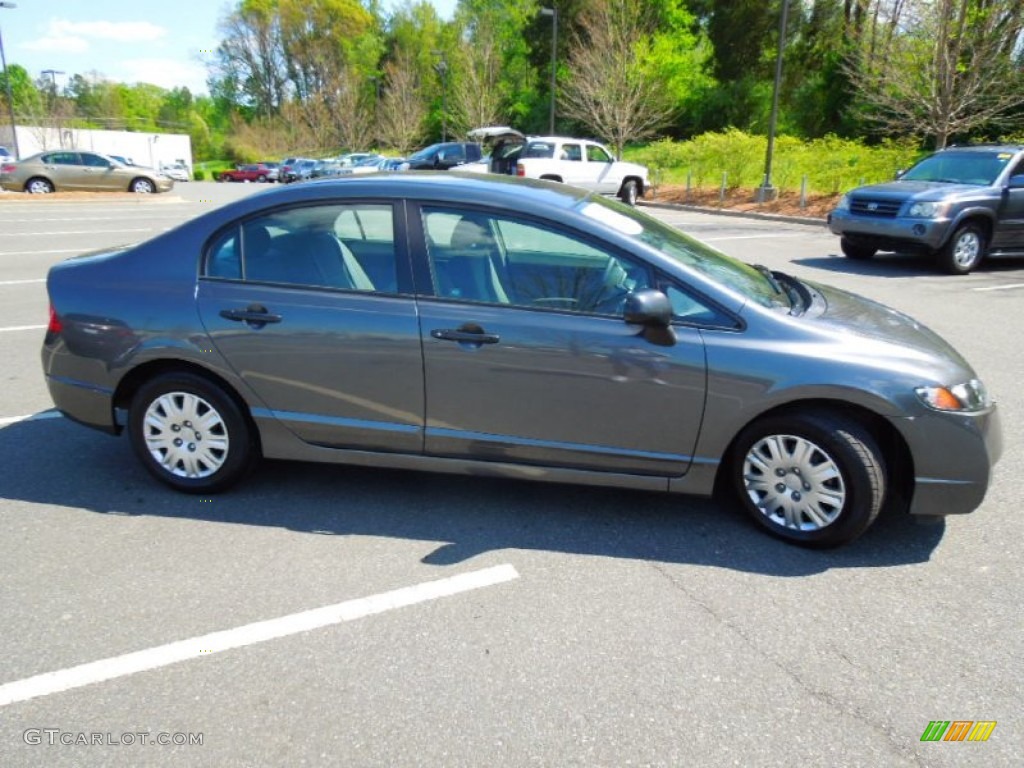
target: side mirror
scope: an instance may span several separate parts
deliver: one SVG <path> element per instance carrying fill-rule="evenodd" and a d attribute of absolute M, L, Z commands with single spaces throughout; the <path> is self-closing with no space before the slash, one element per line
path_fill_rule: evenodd
<path fill-rule="evenodd" d="M 906 172 L 906 170 L 904 169 L 898 169 L 895 173 L 894 177 L 897 181 L 898 180 L 902 178 Z"/>
<path fill-rule="evenodd" d="M 664 292 L 653 289 L 643 289 L 627 295 L 624 311 L 624 319 L 626 323 L 642 325 L 648 327 L 666 328 L 670 326 L 672 317 L 672 307 L 669 299 Z"/>
<path fill-rule="evenodd" d="M 1024 174 L 1018 174 L 1010 177 L 1008 184 L 1008 189 L 1020 189 L 1024 188 Z"/>

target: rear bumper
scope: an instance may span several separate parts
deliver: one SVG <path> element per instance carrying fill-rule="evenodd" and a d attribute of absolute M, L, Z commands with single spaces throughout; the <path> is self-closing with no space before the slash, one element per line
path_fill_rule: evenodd
<path fill-rule="evenodd" d="M 49 391 L 55 405 L 65 416 L 79 423 L 110 434 L 118 434 L 119 428 L 115 421 L 112 403 L 113 392 L 86 383 L 63 377 L 47 375 L 46 380 Z"/>

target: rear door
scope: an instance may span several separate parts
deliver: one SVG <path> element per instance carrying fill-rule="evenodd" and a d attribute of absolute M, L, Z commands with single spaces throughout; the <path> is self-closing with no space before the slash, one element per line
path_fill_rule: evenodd
<path fill-rule="evenodd" d="M 1024 188 L 1009 188 L 1004 191 L 1004 197 L 999 212 L 999 219 L 993 237 L 992 247 L 1017 250 L 1024 249 Z M 1024 159 L 1020 159 L 1011 172 L 1010 178 L 1024 178 Z"/>
<path fill-rule="evenodd" d="M 255 417 L 280 421 L 304 441 L 330 447 L 411 453 L 421 452 L 424 417 L 422 365 L 419 326 L 400 221 L 390 201 L 322 203 L 280 209 L 239 222 L 223 230 L 208 247 L 198 289 L 199 314 L 215 346 L 249 388 L 251 398 L 260 404 L 253 411 Z M 357 217 L 374 221 L 376 275 L 389 275 L 378 285 L 338 235 L 349 234 Z"/>

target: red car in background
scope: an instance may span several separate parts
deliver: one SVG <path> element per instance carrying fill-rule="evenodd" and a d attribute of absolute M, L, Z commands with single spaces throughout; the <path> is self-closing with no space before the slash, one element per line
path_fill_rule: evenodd
<path fill-rule="evenodd" d="M 239 165 L 233 170 L 222 171 L 218 177 L 218 181 L 229 182 L 251 182 L 264 183 L 277 180 L 278 174 L 278 167 L 265 163 Z"/>

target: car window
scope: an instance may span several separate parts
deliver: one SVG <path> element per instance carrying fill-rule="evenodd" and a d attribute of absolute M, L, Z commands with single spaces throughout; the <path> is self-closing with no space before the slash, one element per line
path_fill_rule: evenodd
<path fill-rule="evenodd" d="M 206 276 L 219 278 L 358 291 L 395 291 L 396 278 L 392 207 L 387 205 L 355 204 L 332 204 L 290 208 L 255 217 L 225 231 L 212 241 L 207 250 Z"/>
<path fill-rule="evenodd" d="M 587 161 L 592 162 L 609 163 L 613 162 L 612 158 L 604 148 L 600 146 L 591 144 L 586 146 Z"/>
<path fill-rule="evenodd" d="M 673 320 L 682 322 L 731 328 L 736 328 L 735 320 L 709 302 L 696 296 L 672 279 L 664 277 L 659 282 L 658 286 L 669 298 L 672 308 Z"/>
<path fill-rule="evenodd" d="M 923 181 L 983 185 L 991 185 L 1014 155 L 1008 152 L 944 151 L 927 157 L 907 171 L 900 179 L 906 181 Z"/>
<path fill-rule="evenodd" d="M 48 155 L 43 158 L 44 163 L 60 165 L 79 165 L 80 161 L 78 153 L 72 152 L 56 152 Z"/>
<path fill-rule="evenodd" d="M 553 158 L 555 145 L 551 142 L 533 141 L 527 144 L 521 155 L 524 158 Z"/>
<path fill-rule="evenodd" d="M 582 161 L 582 151 L 580 145 L 576 144 L 564 144 L 561 151 L 560 159 L 570 161 Z"/>
<path fill-rule="evenodd" d="M 586 313 L 621 316 L 626 297 L 630 292 L 651 285 L 648 268 L 640 261 L 536 223 L 505 216 L 427 207 L 422 210 L 435 293 L 446 298 Z"/>
<path fill-rule="evenodd" d="M 83 165 L 91 167 L 99 167 L 106 168 L 110 166 L 110 162 L 106 158 L 90 153 L 83 153 L 81 154 Z"/>

